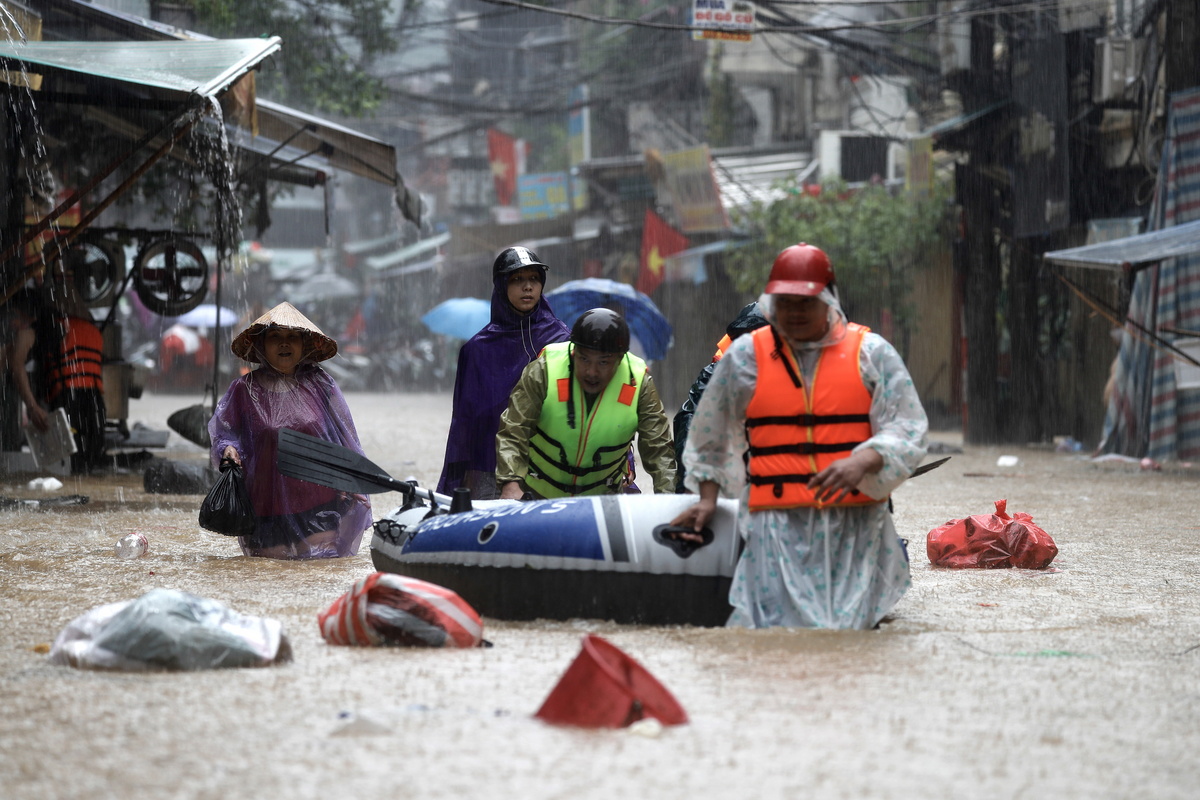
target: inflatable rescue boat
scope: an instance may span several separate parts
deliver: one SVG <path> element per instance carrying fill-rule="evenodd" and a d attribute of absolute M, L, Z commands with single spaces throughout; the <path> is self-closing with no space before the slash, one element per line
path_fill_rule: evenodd
<path fill-rule="evenodd" d="M 600 496 L 534 501 L 478 501 L 468 510 L 452 512 L 413 500 L 376 522 L 371 545 L 375 568 L 429 581 L 454 590 L 482 615 L 506 620 L 597 618 L 623 623 L 723 626 L 731 611 L 727 597 L 741 543 L 735 531 L 737 502 L 722 499 L 701 544 L 678 540 L 669 521 L 698 500 L 695 495 L 643 495 Z"/>
<path fill-rule="evenodd" d="M 736 530 L 737 502 L 721 499 L 700 543 L 683 540 L 669 522 L 698 500 L 696 495 L 635 494 L 532 501 L 482 501 L 472 505 L 467 492 L 453 498 L 420 489 L 414 482 L 395 479 L 357 451 L 285 427 L 279 431 L 277 467 L 286 476 L 347 492 L 370 493 L 397 491 L 405 496 L 405 504 L 375 523 L 371 547 L 375 569 L 422 579 L 453 590 L 482 615 L 508 620 L 597 618 L 626 623 L 722 626 L 731 612 L 727 597 L 741 546 Z"/>

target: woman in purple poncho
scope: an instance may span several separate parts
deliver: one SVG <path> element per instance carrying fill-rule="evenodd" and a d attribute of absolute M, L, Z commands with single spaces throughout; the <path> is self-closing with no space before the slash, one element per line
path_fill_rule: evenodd
<path fill-rule="evenodd" d="M 338 345 L 286 301 L 260 317 L 234 340 L 230 349 L 240 358 L 263 366 L 233 381 L 209 423 L 212 462 L 216 466 L 226 456 L 241 464 L 258 523 L 253 535 L 238 538 L 245 555 L 287 559 L 327 558 L 356 555 L 364 531 L 373 524 L 368 497 L 347 493 L 281 475 L 276 468 L 278 430 L 287 427 L 363 452 L 346 401 L 334 380 L 315 363 L 335 356 Z"/>
<path fill-rule="evenodd" d="M 460 348 L 451 421 L 443 469 L 437 490 L 447 494 L 459 487 L 468 487 L 474 499 L 493 499 L 499 496 L 495 482 L 496 440 L 500 417 L 508 404 L 509 396 L 525 366 L 536 358 L 546 345 L 566 340 L 570 332 L 568 327 L 556 317 L 542 294 L 547 268 L 532 251 L 520 246 L 503 250 L 493 264 L 493 292 L 491 302 L 491 322 Z"/>

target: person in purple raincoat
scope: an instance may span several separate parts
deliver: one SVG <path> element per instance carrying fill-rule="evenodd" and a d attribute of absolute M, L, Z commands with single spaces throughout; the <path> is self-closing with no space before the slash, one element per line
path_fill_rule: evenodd
<path fill-rule="evenodd" d="M 234 339 L 230 348 L 239 358 L 262 366 L 233 381 L 208 424 L 212 442 L 211 459 L 215 467 L 224 456 L 241 464 L 258 524 L 252 536 L 238 537 L 244 555 L 286 559 L 301 559 L 351 556 L 357 554 L 364 531 L 372 525 L 370 501 L 366 496 L 346 493 L 282 475 L 276 468 L 278 432 L 282 427 L 297 430 L 364 453 L 345 399 L 333 378 L 316 364 L 337 354 L 337 343 L 286 301 L 265 313 Z"/>
<path fill-rule="evenodd" d="M 493 292 L 491 302 L 491 322 L 460 348 L 453 400 L 453 409 L 443 469 L 437 490 L 447 494 L 460 487 L 470 488 L 473 499 L 496 499 L 499 495 L 495 481 L 496 439 L 501 415 L 507 406 L 511 392 L 526 365 L 536 359 L 546 345 L 567 340 L 571 330 L 553 312 L 543 295 L 547 267 L 531 250 L 518 246 L 504 249 L 493 263 Z"/>

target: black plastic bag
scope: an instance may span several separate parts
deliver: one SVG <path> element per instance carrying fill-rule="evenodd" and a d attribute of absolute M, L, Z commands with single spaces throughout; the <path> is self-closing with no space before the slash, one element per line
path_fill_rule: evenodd
<path fill-rule="evenodd" d="M 211 448 L 211 440 L 207 425 L 212 415 L 212 408 L 203 403 L 177 410 L 168 417 L 167 423 L 170 428 L 185 439 L 206 449 Z"/>
<path fill-rule="evenodd" d="M 205 497 L 199 512 L 199 526 L 207 530 L 230 536 L 247 536 L 254 533 L 257 521 L 240 466 L 230 458 L 223 458 L 220 464 L 221 475 Z"/>

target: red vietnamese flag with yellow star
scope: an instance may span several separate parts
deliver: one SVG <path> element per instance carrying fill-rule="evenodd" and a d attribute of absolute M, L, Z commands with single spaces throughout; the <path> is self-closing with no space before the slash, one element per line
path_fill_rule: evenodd
<path fill-rule="evenodd" d="M 503 132 L 495 129 L 487 129 L 488 145 L 488 159 L 494 182 L 497 204 L 503 206 L 515 205 L 516 197 L 517 178 L 520 172 L 518 148 L 524 147 L 522 142 Z"/>
<path fill-rule="evenodd" d="M 685 236 L 671 228 L 669 224 L 648 208 L 644 219 L 641 252 L 641 264 L 636 289 L 649 296 L 664 280 L 664 258 L 687 249 L 689 243 Z"/>

